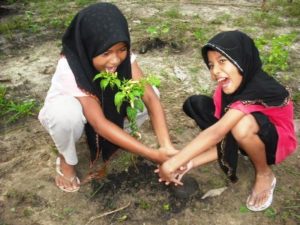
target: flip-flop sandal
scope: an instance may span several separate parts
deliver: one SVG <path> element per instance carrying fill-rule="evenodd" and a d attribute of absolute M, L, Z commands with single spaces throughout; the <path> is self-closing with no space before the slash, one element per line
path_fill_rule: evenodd
<path fill-rule="evenodd" d="M 78 177 L 76 176 L 69 178 L 65 177 L 63 173 L 62 174 L 60 167 L 61 163 L 60 159 L 61 161 L 60 157 L 57 157 L 56 162 L 56 170 L 57 174 L 63 178 L 64 179 L 72 183 L 73 183 L 75 179 L 77 181 L 75 182 L 79 185 L 80 185 L 80 181 Z M 80 186 L 79 186 L 75 188 L 71 187 L 67 188 L 66 187 L 57 185 L 58 188 L 66 192 L 75 192 L 79 190 L 80 188 Z"/>
<path fill-rule="evenodd" d="M 268 208 L 272 203 L 274 190 L 276 185 L 276 178 L 274 177 L 270 188 L 257 194 L 253 192 L 248 197 L 246 203 L 246 205 L 249 210 L 257 212 L 258 211 L 262 211 Z M 266 201 L 261 205 L 257 207 L 254 205 L 250 205 L 250 203 L 249 203 L 252 196 L 257 196 L 262 194 L 263 193 L 267 193 L 268 195 L 268 197 Z"/>

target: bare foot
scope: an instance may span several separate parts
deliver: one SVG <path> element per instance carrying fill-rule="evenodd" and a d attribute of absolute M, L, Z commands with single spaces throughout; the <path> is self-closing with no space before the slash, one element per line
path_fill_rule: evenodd
<path fill-rule="evenodd" d="M 257 173 L 255 183 L 251 194 L 248 198 L 247 203 L 247 205 L 254 208 L 254 209 L 258 209 L 264 205 L 268 200 L 269 196 L 273 194 L 273 190 L 275 185 L 275 177 L 272 171 L 271 171 L 267 173 Z M 259 211 L 261 210 L 256 210 Z"/>
<path fill-rule="evenodd" d="M 68 192 L 73 192 L 79 190 L 80 184 L 80 182 L 76 175 L 75 169 L 74 166 L 67 164 L 63 156 L 61 155 L 60 155 L 56 162 L 56 170 L 58 174 L 55 179 L 56 184 L 60 189 L 65 191 Z"/>

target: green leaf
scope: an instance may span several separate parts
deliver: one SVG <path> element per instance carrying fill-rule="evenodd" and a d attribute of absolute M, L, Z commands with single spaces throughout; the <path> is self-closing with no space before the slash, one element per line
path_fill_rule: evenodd
<path fill-rule="evenodd" d="M 163 206 L 163 210 L 167 211 L 171 210 L 169 209 L 171 208 L 169 203 L 164 203 Z"/>
<path fill-rule="evenodd" d="M 102 77 L 102 74 L 100 73 L 96 75 L 95 76 L 93 79 L 94 82 L 97 78 L 98 79 Z"/>
<path fill-rule="evenodd" d="M 134 103 L 136 109 L 138 109 L 141 113 L 144 109 L 144 104 L 142 100 L 140 99 L 136 99 Z"/>
<path fill-rule="evenodd" d="M 165 26 L 162 28 L 162 33 L 168 33 L 170 29 L 169 27 Z"/>
<path fill-rule="evenodd" d="M 127 108 L 127 114 L 129 121 L 135 121 L 137 114 L 137 110 L 136 109 L 129 106 Z"/>
<path fill-rule="evenodd" d="M 121 85 L 121 81 L 118 79 L 115 80 L 115 84 L 119 89 Z"/>
<path fill-rule="evenodd" d="M 127 98 L 128 96 L 130 103 L 131 101 L 134 106 L 135 95 L 131 92 L 129 94 L 128 92 Z"/>
<path fill-rule="evenodd" d="M 144 92 L 145 91 L 138 89 L 140 90 L 134 90 L 131 92 L 135 97 L 139 97 L 143 96 Z"/>
<path fill-rule="evenodd" d="M 275 219 L 275 218 L 277 214 L 276 210 L 271 207 L 267 208 L 264 212 L 264 215 L 268 217 L 269 218 Z"/>
<path fill-rule="evenodd" d="M 147 28 L 146 31 L 147 32 L 152 36 L 157 36 L 158 34 L 158 28 L 153 26 L 151 26 Z"/>
<path fill-rule="evenodd" d="M 123 92 L 117 92 L 115 95 L 114 99 L 114 103 L 117 108 L 117 111 L 120 112 L 120 108 L 123 102 L 125 95 Z"/>
<path fill-rule="evenodd" d="M 239 210 L 241 213 L 246 213 L 251 211 L 245 206 L 241 206 Z"/>
<path fill-rule="evenodd" d="M 160 79 L 156 76 L 152 75 L 147 78 L 147 82 L 152 85 L 158 87 L 160 86 Z"/>
<path fill-rule="evenodd" d="M 103 79 L 102 81 L 101 79 L 100 86 L 102 88 L 100 89 L 105 90 L 110 81 L 110 79 Z"/>

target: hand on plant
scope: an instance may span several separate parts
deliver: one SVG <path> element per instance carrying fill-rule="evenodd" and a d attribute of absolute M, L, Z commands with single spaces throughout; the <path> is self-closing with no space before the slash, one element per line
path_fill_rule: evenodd
<path fill-rule="evenodd" d="M 160 179 L 159 177 L 159 182 L 165 182 L 166 185 L 170 185 L 168 184 L 173 183 L 176 185 L 183 185 L 183 183 L 175 177 L 178 177 L 178 175 L 177 171 L 172 171 L 172 167 L 169 164 L 169 162 L 165 162 L 157 168 L 154 172 L 159 174 Z"/>

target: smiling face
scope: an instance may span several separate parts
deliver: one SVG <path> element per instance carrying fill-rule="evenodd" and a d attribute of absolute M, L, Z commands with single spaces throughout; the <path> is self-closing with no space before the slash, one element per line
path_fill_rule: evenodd
<path fill-rule="evenodd" d="M 232 94 L 238 89 L 242 82 L 243 77 L 242 76 L 236 66 L 230 62 L 227 58 L 217 51 L 211 50 L 210 49 L 207 53 L 208 61 L 208 65 L 211 75 L 212 79 L 218 82 L 219 85 L 221 85 L 222 89 L 225 94 Z"/>
<path fill-rule="evenodd" d="M 116 71 L 118 67 L 125 59 L 128 53 L 128 50 L 126 44 L 122 42 L 121 42 L 114 45 L 105 52 L 93 58 L 93 66 L 99 71 L 105 71 L 110 72 L 112 73 Z"/>

